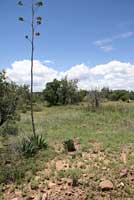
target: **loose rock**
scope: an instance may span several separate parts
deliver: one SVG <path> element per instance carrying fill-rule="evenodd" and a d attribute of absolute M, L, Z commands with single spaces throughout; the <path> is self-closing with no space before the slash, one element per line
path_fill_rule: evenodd
<path fill-rule="evenodd" d="M 48 200 L 48 194 L 46 192 L 44 195 L 43 193 L 42 200 Z"/>
<path fill-rule="evenodd" d="M 101 182 L 100 181 L 99 187 L 103 190 L 112 190 L 114 188 L 113 183 L 109 180 L 105 180 Z"/>

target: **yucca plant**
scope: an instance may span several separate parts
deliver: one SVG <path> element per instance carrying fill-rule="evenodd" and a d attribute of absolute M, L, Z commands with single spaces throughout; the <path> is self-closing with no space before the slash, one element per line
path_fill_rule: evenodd
<path fill-rule="evenodd" d="M 32 135 L 26 138 L 23 138 L 19 147 L 20 152 L 25 156 L 29 156 L 28 157 L 33 155 L 37 153 L 37 150 L 44 149 L 46 149 L 48 146 L 47 142 L 45 140 L 42 135 L 38 135 L 34 136 Z"/>
<path fill-rule="evenodd" d="M 30 139 L 35 146 L 39 149 L 46 149 L 48 146 L 45 139 L 44 139 L 42 135 L 38 135 L 34 136 L 32 135 L 30 138 Z"/>
<path fill-rule="evenodd" d="M 36 152 L 36 148 L 33 144 L 29 139 L 30 138 L 24 138 L 21 142 L 21 143 L 18 148 L 19 148 L 20 152 L 25 156 L 29 156 L 27 157 L 34 155 Z"/>

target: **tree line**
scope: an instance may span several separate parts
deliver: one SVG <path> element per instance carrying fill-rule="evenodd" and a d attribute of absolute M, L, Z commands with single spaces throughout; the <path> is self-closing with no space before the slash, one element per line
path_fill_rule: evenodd
<path fill-rule="evenodd" d="M 120 90 L 111 90 L 108 88 L 102 88 L 100 91 L 96 89 L 91 91 L 81 90 L 78 89 L 78 81 L 76 80 L 68 80 L 66 76 L 65 78 L 64 78 L 60 80 L 55 79 L 51 82 L 47 82 L 45 89 L 41 92 L 34 93 L 33 98 L 33 103 L 46 102 L 47 102 L 49 106 L 59 105 L 76 104 L 83 101 L 96 101 L 96 107 L 99 102 L 101 98 L 101 100 L 116 101 L 125 101 L 130 102 L 128 101 L 134 100 L 134 91 Z M 6 121 L 12 118 L 15 114 L 16 110 L 20 110 L 29 109 L 30 111 L 30 93 L 29 86 L 25 85 L 18 86 L 18 85 L 13 82 L 9 82 L 7 78 L 6 79 L 6 75 L 5 71 L 1 71 L 0 74 L 0 126 Z"/>

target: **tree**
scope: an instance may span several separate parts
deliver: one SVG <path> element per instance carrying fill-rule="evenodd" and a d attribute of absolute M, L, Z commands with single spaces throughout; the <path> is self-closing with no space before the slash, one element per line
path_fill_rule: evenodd
<path fill-rule="evenodd" d="M 40 36 L 40 32 L 36 32 L 36 28 L 37 26 L 42 24 L 42 18 L 39 16 L 35 16 L 35 12 L 36 12 L 38 8 L 43 6 L 43 2 L 41 1 L 34 2 L 36 1 L 34 0 L 32 0 L 31 5 L 31 13 L 32 17 L 30 22 L 31 30 L 31 35 L 26 35 L 25 38 L 30 42 L 31 48 L 31 90 L 30 97 L 31 113 L 31 117 L 32 125 L 33 135 L 36 136 L 35 124 L 34 120 L 33 105 L 33 70 L 34 64 L 33 62 L 34 58 L 35 42 L 35 36 Z M 19 19 L 19 21 L 23 22 L 27 22 L 28 21 L 23 18 L 25 17 L 20 16 Z M 18 1 L 18 5 L 22 7 L 24 6 L 23 1 Z"/>
<path fill-rule="evenodd" d="M 78 92 L 77 88 L 78 90 L 77 86 L 78 80 L 67 80 L 67 77 L 65 77 L 65 78 L 61 80 L 60 95 L 60 101 L 62 105 L 63 103 L 63 105 L 71 103 L 71 104 L 79 102 L 78 101 Z"/>
<path fill-rule="evenodd" d="M 59 95 L 60 85 L 60 81 L 59 81 L 56 79 L 54 79 L 53 82 L 49 82 L 46 84 L 46 88 L 43 92 L 44 97 L 46 101 L 48 101 L 50 105 L 57 105 L 59 102 Z"/>
<path fill-rule="evenodd" d="M 89 91 L 88 98 L 89 96 L 89 100 L 91 104 L 93 110 L 99 109 L 101 101 L 101 94 L 99 90 L 96 89 L 94 90 Z"/>
<path fill-rule="evenodd" d="M 6 75 L 5 71 L 1 71 L 0 74 L 0 126 L 1 126 L 8 120 L 13 118 L 14 117 L 17 105 L 17 103 L 18 99 L 16 94 L 17 90 L 17 86 L 12 82 L 11 83 L 7 81 L 6 76 Z"/>
<path fill-rule="evenodd" d="M 18 103 L 17 107 L 18 109 L 24 111 L 22 112 L 26 112 L 27 108 L 28 106 L 29 108 L 30 102 L 30 97 L 29 86 L 27 85 L 20 85 L 19 87 L 18 85 L 17 93 L 18 99 Z"/>
<path fill-rule="evenodd" d="M 88 95 L 88 91 L 84 90 L 82 90 L 82 89 L 78 91 L 78 98 L 79 102 L 83 101 L 84 97 L 86 97 Z"/>
<path fill-rule="evenodd" d="M 102 97 L 108 99 L 111 92 L 109 88 L 107 87 L 103 87 L 101 90 Z"/>
<path fill-rule="evenodd" d="M 44 99 L 49 102 L 50 105 L 57 105 L 57 104 L 61 105 L 65 105 L 71 103 L 77 103 L 79 101 L 77 87 L 77 80 L 67 80 L 66 76 L 65 78 L 60 81 L 56 79 L 55 79 L 51 82 L 47 83 L 46 86 L 45 90 L 43 91 Z"/>
<path fill-rule="evenodd" d="M 109 99 L 112 101 L 117 101 L 121 100 L 126 101 L 130 99 L 130 92 L 125 90 L 115 90 L 111 91 L 111 92 L 109 96 Z"/>

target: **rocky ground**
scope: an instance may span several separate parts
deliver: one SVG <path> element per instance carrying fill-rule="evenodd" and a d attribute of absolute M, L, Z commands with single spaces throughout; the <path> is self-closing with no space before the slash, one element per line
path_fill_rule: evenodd
<path fill-rule="evenodd" d="M 130 158 L 133 156 L 133 152 L 127 150 L 123 148 L 119 154 L 110 153 L 103 149 L 103 145 L 99 143 L 92 142 L 92 148 L 87 152 L 82 152 L 78 141 L 76 144 L 77 148 L 76 152 L 66 154 L 59 152 L 55 158 L 49 162 L 44 164 L 44 169 L 40 171 L 36 172 L 35 176 L 29 179 L 27 182 L 20 185 L 10 184 L 3 186 L 3 199 L 6 200 L 71 200 L 134 200 L 134 164 L 130 162 Z M 28 178 L 28 171 L 27 176 Z"/>

